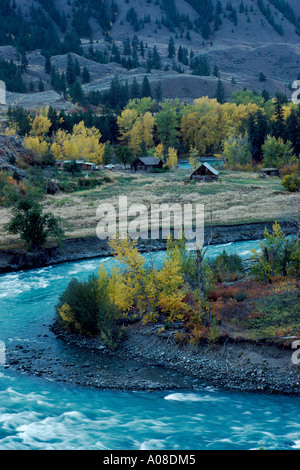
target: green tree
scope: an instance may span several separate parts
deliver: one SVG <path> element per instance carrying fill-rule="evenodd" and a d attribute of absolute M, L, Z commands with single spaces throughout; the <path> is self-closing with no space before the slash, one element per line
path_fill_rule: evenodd
<path fill-rule="evenodd" d="M 274 135 L 277 137 L 281 137 L 283 136 L 284 128 L 284 114 L 281 96 L 277 94 L 275 100 L 275 114 L 274 112 L 275 118 Z"/>
<path fill-rule="evenodd" d="M 153 49 L 152 62 L 152 69 L 153 67 L 156 71 L 157 70 L 162 68 L 162 64 L 160 54 L 159 55 L 158 50 L 156 44 Z"/>
<path fill-rule="evenodd" d="M 176 146 L 178 139 L 178 131 L 177 129 L 178 125 L 177 104 L 167 99 L 162 105 L 162 109 L 157 113 L 156 117 L 156 121 L 157 131 L 159 138 L 160 142 L 164 145 L 165 148 Z"/>
<path fill-rule="evenodd" d="M 259 81 L 263 82 L 266 81 L 266 77 L 264 73 L 262 72 L 260 72 L 259 75 Z"/>
<path fill-rule="evenodd" d="M 152 93 L 150 84 L 148 79 L 145 75 L 142 83 L 141 92 L 141 96 L 142 98 L 147 97 L 152 97 Z"/>
<path fill-rule="evenodd" d="M 49 74 L 51 73 L 52 66 L 51 65 L 50 56 L 48 55 L 46 55 L 45 59 L 45 63 L 44 68 L 46 73 Z"/>
<path fill-rule="evenodd" d="M 82 79 L 84 84 L 90 82 L 90 75 L 88 70 L 86 66 L 83 67 L 82 75 Z"/>
<path fill-rule="evenodd" d="M 75 103 L 83 103 L 85 98 L 82 87 L 78 80 L 76 80 L 76 81 L 72 86 L 70 89 L 70 94 Z"/>
<path fill-rule="evenodd" d="M 276 168 L 280 168 L 285 165 L 287 165 L 296 161 L 296 157 L 293 152 L 293 147 L 290 141 L 285 142 L 281 137 L 277 138 L 273 136 L 268 135 L 267 138 L 262 146 L 263 156 L 263 163 L 265 168 L 275 167 Z"/>
<path fill-rule="evenodd" d="M 215 65 L 213 71 L 213 76 L 218 77 L 216 78 L 220 78 L 220 73 L 217 65 Z"/>
<path fill-rule="evenodd" d="M 173 37 L 170 37 L 168 48 L 168 57 L 169 59 L 173 59 L 175 56 L 176 51 L 175 47 L 175 43 Z"/>
<path fill-rule="evenodd" d="M 225 101 L 225 90 L 222 82 L 220 78 L 218 80 L 215 97 L 220 104 L 223 104 Z"/>
<path fill-rule="evenodd" d="M 66 79 L 66 81 L 68 86 L 72 86 L 75 82 L 76 80 L 76 76 L 75 69 L 73 61 L 71 54 L 68 54 L 67 59 Z"/>
<path fill-rule="evenodd" d="M 131 99 L 140 98 L 141 96 L 141 94 L 139 84 L 135 76 L 134 78 L 130 88 L 130 97 Z"/>
<path fill-rule="evenodd" d="M 110 164 L 112 161 L 112 148 L 110 142 L 107 142 L 105 146 L 103 157 L 103 164 L 106 165 Z"/>
<path fill-rule="evenodd" d="M 263 107 L 264 103 L 264 98 L 256 94 L 255 92 L 245 89 L 232 93 L 232 102 L 238 105 L 242 104 L 246 105 L 250 103 L 257 104 L 258 107 Z"/>
<path fill-rule="evenodd" d="M 268 282 L 270 278 L 276 275 L 281 275 L 283 276 L 299 274 L 300 266 L 300 255 L 299 238 L 295 237 L 287 238 L 281 228 L 279 223 L 276 222 L 273 226 L 271 233 L 265 228 L 264 239 L 260 244 L 261 248 L 260 254 L 256 250 L 252 250 L 253 255 L 252 259 L 254 262 L 251 267 L 251 272 L 259 279 Z"/>
<path fill-rule="evenodd" d="M 245 166 L 246 165 L 251 165 L 251 156 L 250 145 L 247 132 L 245 135 L 232 136 L 225 140 L 223 146 L 224 148 L 223 153 L 223 157 L 228 166 L 233 168 L 239 165 Z"/>
<path fill-rule="evenodd" d="M 118 162 L 121 163 L 126 167 L 126 165 L 130 163 L 134 160 L 134 156 L 133 154 L 127 146 L 118 145 L 115 149 L 115 155 L 117 159 Z"/>
<path fill-rule="evenodd" d="M 16 188 L 7 187 L 5 191 L 5 203 L 10 209 L 12 213 L 12 218 L 5 226 L 5 230 L 11 234 L 20 235 L 21 240 L 24 241 L 27 251 L 39 250 L 45 244 L 49 237 L 53 237 L 57 242 L 61 241 L 64 233 L 59 220 L 51 213 L 44 213 L 43 208 L 40 201 L 42 197 L 41 191 L 30 186 L 21 185 Z"/>
<path fill-rule="evenodd" d="M 45 88 L 44 89 L 44 84 L 41 78 L 39 81 L 39 92 L 44 92 Z"/>

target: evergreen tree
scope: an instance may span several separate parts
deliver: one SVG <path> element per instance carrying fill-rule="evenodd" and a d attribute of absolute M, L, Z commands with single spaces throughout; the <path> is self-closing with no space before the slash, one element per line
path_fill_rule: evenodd
<path fill-rule="evenodd" d="M 291 112 L 286 121 L 286 126 L 284 134 L 284 140 L 287 141 L 287 140 L 291 141 L 294 149 L 294 153 L 299 156 L 300 152 L 300 107 L 298 104 L 298 109 L 292 109 Z"/>
<path fill-rule="evenodd" d="M 220 78 L 220 73 L 218 68 L 217 65 L 215 65 L 213 71 L 213 76 L 218 77 L 216 78 Z"/>
<path fill-rule="evenodd" d="M 90 82 L 90 75 L 88 70 L 86 66 L 83 67 L 82 76 L 82 80 L 84 84 Z"/>
<path fill-rule="evenodd" d="M 190 66 L 192 70 L 192 74 L 202 76 L 209 76 L 210 74 L 210 67 L 207 59 L 206 56 L 202 55 L 202 56 L 195 57 L 191 62 Z"/>
<path fill-rule="evenodd" d="M 28 61 L 27 56 L 25 51 L 23 50 L 21 54 L 21 69 L 22 73 L 26 72 L 28 67 Z"/>
<path fill-rule="evenodd" d="M 76 80 L 76 75 L 73 60 L 71 54 L 68 54 L 67 59 L 66 79 L 67 84 L 69 87 L 73 85 L 74 84 Z"/>
<path fill-rule="evenodd" d="M 141 97 L 152 97 L 152 93 L 150 84 L 148 79 L 145 75 L 142 83 L 141 92 Z"/>
<path fill-rule="evenodd" d="M 51 67 L 52 69 L 51 65 L 50 56 L 48 55 L 46 55 L 45 59 L 45 63 L 44 67 L 45 71 L 47 74 L 51 74 Z"/>
<path fill-rule="evenodd" d="M 219 79 L 217 85 L 215 97 L 220 104 L 223 104 L 225 101 L 225 90 L 222 82 L 220 78 Z"/>
<path fill-rule="evenodd" d="M 204 40 L 206 40 L 210 37 L 211 33 L 210 27 L 208 21 L 206 20 L 204 20 L 202 24 L 201 30 L 201 34 Z"/>
<path fill-rule="evenodd" d="M 137 80 L 135 76 L 132 83 L 132 84 L 130 88 L 130 98 L 132 99 L 139 98 L 141 97 L 140 88 Z"/>
<path fill-rule="evenodd" d="M 275 103 L 275 114 L 274 112 L 275 117 L 274 134 L 278 139 L 278 137 L 282 137 L 284 130 L 284 114 L 282 105 L 281 98 L 278 94 L 276 94 Z"/>
<path fill-rule="evenodd" d="M 74 102 L 77 103 L 83 103 L 85 98 L 84 95 L 81 84 L 80 84 L 78 80 L 76 80 L 74 84 L 70 87 L 70 95 Z"/>
<path fill-rule="evenodd" d="M 131 47 L 129 38 L 127 38 L 127 39 L 123 41 L 123 54 L 129 56 L 131 55 Z"/>
<path fill-rule="evenodd" d="M 112 53 L 110 61 L 112 62 L 121 63 L 121 55 L 118 47 L 116 43 L 113 43 L 112 48 Z"/>
<path fill-rule="evenodd" d="M 39 90 L 40 92 L 44 92 L 44 84 L 41 78 L 40 77 L 39 84 Z"/>
<path fill-rule="evenodd" d="M 169 59 L 173 59 L 175 56 L 176 51 L 175 47 L 175 43 L 173 37 L 170 37 L 168 48 L 168 57 Z"/>
<path fill-rule="evenodd" d="M 144 57 L 145 52 L 144 48 L 144 44 L 142 40 L 140 43 L 140 52 L 142 57 Z"/>
<path fill-rule="evenodd" d="M 78 59 L 76 58 L 74 62 L 74 72 L 77 77 L 80 77 L 81 75 L 81 71 Z"/>
<path fill-rule="evenodd" d="M 152 63 L 152 67 L 156 70 L 158 70 L 162 68 L 162 65 L 161 58 L 158 52 L 156 45 L 155 45 L 153 49 Z"/>
<path fill-rule="evenodd" d="M 268 128 L 267 119 L 264 113 L 259 109 L 255 114 L 250 116 L 248 123 L 248 133 L 250 144 L 251 156 L 253 160 L 257 163 L 261 162 L 263 157 L 262 150 L 262 146 L 264 143 L 267 134 Z"/>
<path fill-rule="evenodd" d="M 155 96 L 157 101 L 160 102 L 162 101 L 163 97 L 163 92 L 161 84 L 161 83 L 160 81 L 158 85 L 155 89 Z"/>

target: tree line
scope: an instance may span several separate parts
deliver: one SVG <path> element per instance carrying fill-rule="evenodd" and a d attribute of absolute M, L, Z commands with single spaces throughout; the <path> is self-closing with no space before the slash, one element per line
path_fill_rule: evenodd
<path fill-rule="evenodd" d="M 233 93 L 231 102 L 220 103 L 217 99 L 211 99 L 204 97 L 195 100 L 193 104 L 185 104 L 177 100 L 158 101 L 148 96 L 132 98 L 110 113 L 98 115 L 96 111 L 89 110 L 67 113 L 63 111 L 57 112 L 50 107 L 43 111 L 43 116 L 28 113 L 20 108 L 10 108 L 8 112 L 9 122 L 21 136 L 32 135 L 35 119 L 47 119 L 47 126 L 43 136 L 50 139 L 54 138 L 58 131 L 73 132 L 74 126 L 83 122 L 87 129 L 96 128 L 102 136 L 102 142 L 109 142 L 112 146 L 119 145 L 127 148 L 136 156 L 148 153 L 155 154 L 159 145 L 163 146 L 165 153 L 172 147 L 177 152 L 178 156 L 196 158 L 196 164 L 199 158 L 206 155 L 219 154 L 224 162 L 231 167 L 251 167 L 262 164 L 266 166 L 279 168 L 296 162 L 300 152 L 300 107 L 284 101 L 284 97 L 280 95 L 266 101 L 263 96 L 245 90 Z M 107 98 L 110 103 L 113 97 L 117 98 L 121 95 L 120 90 L 127 86 L 116 79 L 110 91 L 111 95 Z M 145 91 L 149 88 L 145 82 Z"/>

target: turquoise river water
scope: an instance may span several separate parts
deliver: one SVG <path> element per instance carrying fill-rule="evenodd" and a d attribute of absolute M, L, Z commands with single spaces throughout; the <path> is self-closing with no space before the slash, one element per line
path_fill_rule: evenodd
<path fill-rule="evenodd" d="M 18 374 L 0 365 L 0 449 L 28 449 L 37 450 L 60 449 L 139 450 L 256 449 L 262 447 L 266 449 L 300 449 L 300 398 L 294 397 L 261 395 L 220 391 L 204 384 L 199 390 L 186 391 L 132 392 L 108 391 L 70 387 L 47 380 Z M 109 269 L 115 262 L 111 257 L 64 264 L 28 271 L 0 275 L 0 338 L 8 347 L 17 341 L 25 346 L 42 344 L 49 324 L 54 317 L 54 305 L 72 277 L 83 279 L 92 273 L 97 273 L 101 261 Z M 255 241 L 211 246 L 209 256 L 215 256 L 224 249 L 230 252 L 237 252 L 244 258 L 249 257 L 249 250 L 260 245 Z M 58 354 L 73 354 L 57 340 L 49 338 L 48 341 L 53 341 Z M 155 253 L 155 264 L 162 263 L 164 252 Z"/>

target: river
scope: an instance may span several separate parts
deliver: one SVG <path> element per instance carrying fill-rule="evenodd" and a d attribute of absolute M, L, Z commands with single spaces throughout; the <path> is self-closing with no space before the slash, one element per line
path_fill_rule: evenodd
<path fill-rule="evenodd" d="M 266 449 L 300 449 L 300 398 L 296 397 L 226 392 L 218 390 L 204 384 L 196 390 L 186 390 L 151 392 L 135 392 L 107 391 L 62 385 L 53 381 L 19 374 L 0 364 L 0 449 L 40 450 L 57 449 L 139 450 L 254 449 L 262 447 Z M 110 257 L 62 264 L 29 271 L 21 271 L 0 276 L 0 338 L 9 349 L 17 342 L 27 348 L 30 344 L 49 346 L 57 356 L 74 354 L 73 350 L 65 347 L 49 333 L 48 327 L 55 315 L 54 305 L 72 277 L 83 279 L 99 270 L 100 261 L 109 269 L 117 262 Z M 229 252 L 238 252 L 244 259 L 249 258 L 250 249 L 259 247 L 259 241 L 250 241 L 211 246 L 208 256 L 215 256 L 225 249 Z M 159 252 L 154 255 L 156 265 L 162 264 L 165 253 Z"/>

